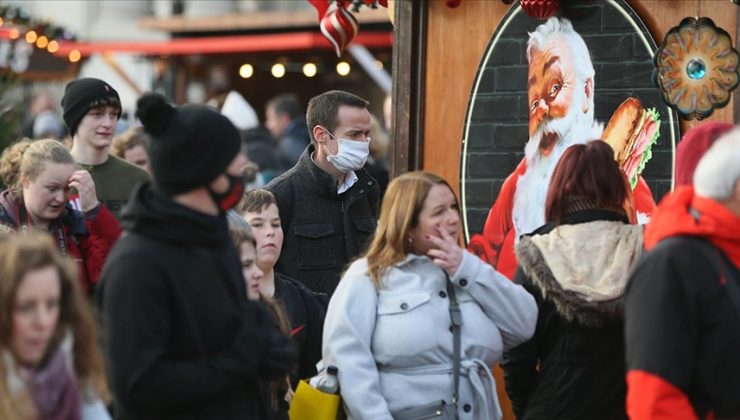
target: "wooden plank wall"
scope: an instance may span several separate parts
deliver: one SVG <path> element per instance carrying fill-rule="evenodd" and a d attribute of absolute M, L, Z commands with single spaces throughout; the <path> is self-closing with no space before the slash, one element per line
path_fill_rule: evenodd
<path fill-rule="evenodd" d="M 482 56 L 498 24 L 510 7 L 497 0 L 463 0 L 459 7 L 450 10 L 442 0 L 428 0 L 425 102 L 424 117 L 423 168 L 440 174 L 459 192 L 460 158 L 465 115 L 472 86 Z M 701 15 L 710 17 L 720 27 L 726 30 L 736 43 L 738 7 L 725 0 L 634 0 L 629 2 L 642 18 L 659 45 L 668 30 L 679 23 L 684 17 L 696 15 L 698 2 Z M 708 120 L 733 121 L 734 97 L 728 106 L 715 112 Z M 685 129 L 695 124 L 683 122 L 681 127 Z"/>
<path fill-rule="evenodd" d="M 497 0 L 463 0 L 459 8 L 449 9 L 442 0 L 428 0 L 424 112 L 424 131 L 422 168 L 437 173 L 449 181 L 459 196 L 459 186 L 461 151 L 465 115 L 472 86 L 482 56 L 501 19 L 510 7 Z M 668 30 L 679 23 L 685 16 L 696 16 L 697 0 L 634 0 L 629 2 L 641 17 L 659 46 Z M 717 25 L 729 32 L 736 44 L 738 7 L 725 0 L 699 0 L 701 15 L 710 17 Z M 513 419 L 508 401 L 503 393 L 502 372 L 496 367 L 495 376 L 505 419 Z M 728 106 L 715 112 L 708 120 L 733 121 L 734 97 Z M 697 123 L 682 122 L 682 131 Z M 522 149 L 526 140 L 522 139 Z"/>

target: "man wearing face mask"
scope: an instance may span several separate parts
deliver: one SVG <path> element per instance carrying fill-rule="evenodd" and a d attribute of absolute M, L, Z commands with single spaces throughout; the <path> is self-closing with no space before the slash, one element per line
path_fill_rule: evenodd
<path fill-rule="evenodd" d="M 270 406 L 264 384 L 284 376 L 297 360 L 291 340 L 273 328 L 274 322 L 259 304 L 247 301 L 240 261 L 228 235 L 226 212 L 238 202 L 244 189 L 240 174 L 246 160 L 240 149 L 240 134 L 228 119 L 211 108 L 193 105 L 174 108 L 159 94 L 146 94 L 137 103 L 137 115 L 152 138 L 150 154 L 154 183 L 146 183 L 137 188 L 123 213 L 122 224 L 126 232 L 111 251 L 102 274 L 97 297 L 102 310 L 104 350 L 118 419 L 186 419 L 205 418 L 224 419 L 267 418 Z"/>
<path fill-rule="evenodd" d="M 364 168 L 369 152 L 371 120 L 367 101 L 350 93 L 336 90 L 323 93 L 309 100 L 306 117 L 311 141 L 295 166 L 265 186 L 275 195 L 285 235 L 283 250 L 275 268 L 279 272 L 301 282 L 314 291 L 332 294 L 346 265 L 364 250 L 376 227 L 378 211 L 379 191 L 377 183 Z"/>

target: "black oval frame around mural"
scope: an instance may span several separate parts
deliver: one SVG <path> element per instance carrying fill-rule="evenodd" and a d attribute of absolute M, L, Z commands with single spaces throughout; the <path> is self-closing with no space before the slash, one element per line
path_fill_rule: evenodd
<path fill-rule="evenodd" d="M 476 75 L 466 114 L 462 149 L 460 186 L 465 239 L 467 244 L 471 234 L 481 232 L 487 215 L 497 196 L 503 182 L 524 156 L 524 147 L 528 138 L 527 74 L 526 49 L 528 34 L 543 22 L 525 16 L 518 1 L 502 19 L 486 49 Z M 605 124 L 618 105 L 630 95 L 640 99 L 646 108 L 656 107 L 661 116 L 661 133 L 657 143 L 653 146 L 653 155 L 643 174 L 657 200 L 672 188 L 675 148 L 679 134 L 678 115 L 663 102 L 660 90 L 653 81 L 654 64 L 653 57 L 658 47 L 645 25 L 634 10 L 623 0 L 608 0 L 603 2 L 587 2 L 570 6 L 560 12 L 560 16 L 570 19 L 574 28 L 584 39 L 590 51 L 595 71 L 595 119 Z"/>

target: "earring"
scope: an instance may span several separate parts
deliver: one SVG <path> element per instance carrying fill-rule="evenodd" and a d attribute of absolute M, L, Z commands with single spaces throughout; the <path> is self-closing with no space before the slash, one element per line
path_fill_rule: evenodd
<path fill-rule="evenodd" d="M 413 243 L 413 237 L 409 236 L 408 239 L 408 243 Z"/>

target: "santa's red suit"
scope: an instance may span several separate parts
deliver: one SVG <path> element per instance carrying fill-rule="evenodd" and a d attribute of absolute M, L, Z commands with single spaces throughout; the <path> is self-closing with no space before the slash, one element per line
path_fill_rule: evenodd
<path fill-rule="evenodd" d="M 487 217 L 482 234 L 477 234 L 472 236 L 468 245 L 468 250 L 490 264 L 498 271 L 512 280 L 517 268 L 517 262 L 514 250 L 516 235 L 513 220 L 513 213 L 514 199 L 519 179 L 527 171 L 526 159 L 523 159 L 514 171 L 507 178 L 501 188 L 500 192 Z M 638 182 L 633 192 L 635 209 L 637 213 L 649 216 L 656 206 L 649 188 L 643 178 L 639 177 Z"/>

